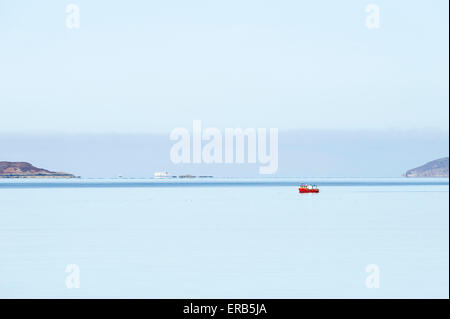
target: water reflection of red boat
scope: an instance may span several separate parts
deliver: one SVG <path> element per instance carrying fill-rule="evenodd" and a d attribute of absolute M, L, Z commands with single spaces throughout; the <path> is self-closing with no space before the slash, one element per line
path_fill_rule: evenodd
<path fill-rule="evenodd" d="M 300 185 L 299 189 L 299 193 L 319 193 L 319 190 L 317 186 L 315 185 Z"/>

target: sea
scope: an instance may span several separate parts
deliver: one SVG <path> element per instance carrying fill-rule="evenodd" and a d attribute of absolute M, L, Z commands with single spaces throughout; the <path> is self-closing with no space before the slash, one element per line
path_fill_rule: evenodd
<path fill-rule="evenodd" d="M 449 180 L 440 178 L 264 178 L 246 179 L 220 178 L 200 179 L 179 179 L 0 179 L 0 298 L 449 298 Z M 302 183 L 316 184 L 320 189 L 320 194 L 298 194 L 298 186 Z"/>

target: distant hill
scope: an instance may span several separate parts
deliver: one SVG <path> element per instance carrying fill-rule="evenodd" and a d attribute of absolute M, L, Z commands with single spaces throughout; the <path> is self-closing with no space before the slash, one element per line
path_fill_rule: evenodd
<path fill-rule="evenodd" d="M 10 162 L 2 161 L 0 164 L 0 178 L 75 178 L 76 176 L 67 173 L 59 172 L 54 172 L 39 168 L 35 167 L 29 163 L 25 162 Z"/>
<path fill-rule="evenodd" d="M 438 159 L 427 163 L 419 167 L 409 170 L 402 175 L 408 177 L 449 177 L 449 156 L 444 158 Z"/>

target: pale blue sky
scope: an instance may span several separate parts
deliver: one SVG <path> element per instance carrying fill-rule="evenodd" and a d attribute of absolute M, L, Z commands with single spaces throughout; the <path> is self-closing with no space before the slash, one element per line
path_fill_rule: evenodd
<path fill-rule="evenodd" d="M 191 127 L 193 118 L 202 120 L 205 126 L 228 127 L 276 127 L 282 130 L 309 129 L 339 129 L 414 130 L 428 128 L 448 131 L 448 21 L 448 1 L 361 1 L 235 0 L 169 1 L 37 1 L 0 0 L 0 90 L 1 132 L 145 132 L 167 134 L 177 126 Z M 365 6 L 370 3 L 380 4 L 381 28 L 370 30 L 365 27 Z M 70 2 L 79 4 L 81 11 L 81 29 L 67 30 L 65 7 Z"/>

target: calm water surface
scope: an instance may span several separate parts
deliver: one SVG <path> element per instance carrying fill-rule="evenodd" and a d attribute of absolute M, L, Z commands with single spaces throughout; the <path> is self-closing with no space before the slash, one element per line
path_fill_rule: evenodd
<path fill-rule="evenodd" d="M 176 180 L 4 180 L 0 181 L 0 298 L 62 298 L 85 297 L 160 298 L 449 298 L 449 194 L 448 179 L 259 179 L 245 180 L 221 179 L 180 181 Z M 70 263 L 80 267 L 80 289 L 66 288 L 66 267 Z M 371 263 L 380 268 L 380 288 L 372 289 L 366 288 L 366 267 Z M 298 194 L 296 186 L 303 181 L 319 184 L 321 194 Z"/>

